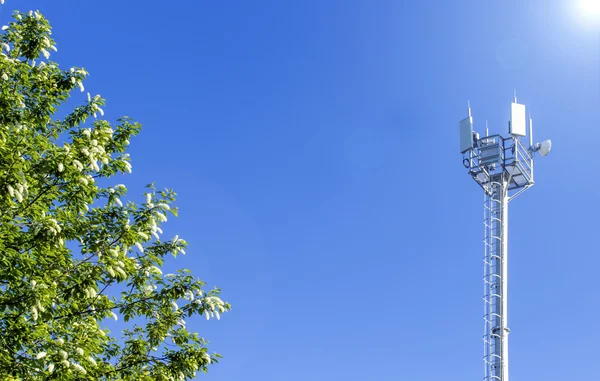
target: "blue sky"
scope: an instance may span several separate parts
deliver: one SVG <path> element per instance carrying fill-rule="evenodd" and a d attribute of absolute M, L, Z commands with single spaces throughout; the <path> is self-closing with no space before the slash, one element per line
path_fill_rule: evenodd
<path fill-rule="evenodd" d="M 600 136 L 600 28 L 579 15 L 574 1 L 533 0 L 420 2 L 374 0 L 230 1 L 7 1 L 1 9 L 0 22 L 7 23 L 11 9 L 40 9 L 53 25 L 59 52 L 52 57 L 65 67 L 83 66 L 91 73 L 85 90 L 107 97 L 106 118 L 130 115 L 144 124 L 143 133 L 132 142 L 133 174 L 118 180 L 130 186 L 130 197 L 142 201 L 143 185 L 155 180 L 157 186 L 174 188 L 179 195 L 180 217 L 165 224 L 165 235 L 178 234 L 192 244 L 186 256 L 168 262 L 167 268 L 187 267 L 211 285 L 218 285 L 234 309 L 219 321 L 193 321 L 193 325 L 225 358 L 200 380 L 465 380 L 482 378 L 482 193 L 462 168 L 458 137 L 458 121 L 466 116 L 466 101 L 471 100 L 477 130 L 482 131 L 487 118 L 492 132 L 505 133 L 514 87 L 533 115 L 536 139 L 553 138 L 551 155 L 536 162 L 536 186 L 510 204 L 510 364 L 512 378 L 553 381 L 592 379 L 597 373 L 599 251 L 597 247 L 600 175 L 596 166 Z"/>

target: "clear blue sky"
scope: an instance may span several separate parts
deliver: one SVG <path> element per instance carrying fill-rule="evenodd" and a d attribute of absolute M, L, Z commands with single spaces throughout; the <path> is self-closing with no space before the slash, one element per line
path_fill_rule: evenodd
<path fill-rule="evenodd" d="M 533 115 L 537 139 L 553 138 L 553 153 L 536 163 L 536 186 L 510 204 L 510 345 L 513 380 L 589 380 L 597 378 L 600 302 L 598 294 L 600 183 L 597 143 L 600 139 L 599 28 L 582 21 L 570 1 L 533 0 L 473 1 L 192 1 L 5 1 L 0 18 L 5 24 L 11 9 L 40 9 L 52 22 L 59 52 L 52 57 L 65 66 L 83 66 L 91 73 L 85 89 L 107 97 L 106 118 L 129 115 L 145 124 L 142 134 L 132 142 L 133 174 L 117 181 L 130 185 L 130 196 L 142 202 L 142 186 L 152 181 L 178 191 L 181 215 L 165 224 L 165 235 L 178 234 L 192 244 L 186 256 L 168 263 L 169 268 L 188 267 L 211 285 L 218 285 L 234 309 L 219 321 L 191 323 L 225 359 L 200 380 L 353 380 L 462 381 L 482 378 L 482 192 L 464 171 L 458 149 L 458 121 L 466 116 L 466 101 L 470 98 L 479 132 L 488 118 L 492 132 L 505 132 L 514 87 Z"/>

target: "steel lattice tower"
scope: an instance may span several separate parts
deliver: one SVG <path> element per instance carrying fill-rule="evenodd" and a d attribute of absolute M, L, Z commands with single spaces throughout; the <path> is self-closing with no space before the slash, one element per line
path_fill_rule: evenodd
<path fill-rule="evenodd" d="M 508 266 L 508 205 L 510 201 L 526 190 L 534 185 L 533 157 L 538 150 L 544 157 L 550 150 L 552 144 L 549 140 L 533 145 L 532 130 L 532 121 L 529 117 L 529 147 L 524 146 L 520 139 L 526 136 L 527 124 L 525 106 L 517 103 L 516 96 L 511 106 L 511 113 L 509 125 L 509 138 L 498 135 L 489 135 L 486 127 L 486 136 L 481 138 L 473 130 L 473 120 L 469 105 L 469 116 L 460 122 L 461 153 L 463 154 L 463 164 L 468 170 L 469 175 L 481 186 L 484 192 L 484 330 L 484 381 L 508 381 L 508 336 L 509 332 L 507 316 L 508 304 Z"/>

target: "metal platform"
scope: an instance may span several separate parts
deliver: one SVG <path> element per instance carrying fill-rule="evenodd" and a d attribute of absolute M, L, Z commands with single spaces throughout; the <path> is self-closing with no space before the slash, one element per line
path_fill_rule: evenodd
<path fill-rule="evenodd" d="M 506 139 L 500 135 L 492 135 L 480 139 L 476 139 L 473 145 L 473 149 L 466 153 L 463 163 L 469 170 L 469 173 L 472 177 L 484 190 L 488 195 L 493 192 L 492 182 L 501 182 L 504 180 L 508 182 L 509 199 L 512 199 L 526 189 L 534 185 L 533 160 L 531 152 L 523 145 L 518 137 L 512 136 Z"/>

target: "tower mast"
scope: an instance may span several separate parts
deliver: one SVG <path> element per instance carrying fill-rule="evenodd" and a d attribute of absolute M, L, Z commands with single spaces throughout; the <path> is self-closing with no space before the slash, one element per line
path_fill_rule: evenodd
<path fill-rule="evenodd" d="M 486 136 L 481 138 L 473 129 L 473 120 L 469 103 L 468 116 L 460 122 L 460 141 L 463 164 L 468 170 L 469 174 L 484 191 L 484 334 L 484 381 L 509 381 L 508 360 L 508 285 L 508 205 L 511 200 L 534 185 L 533 166 L 533 155 L 539 151 L 544 157 L 550 150 L 552 144 L 549 140 L 532 145 L 532 121 L 529 117 L 529 147 L 525 147 L 520 140 L 526 136 L 527 124 L 525 106 L 516 102 L 516 93 L 512 104 L 509 125 L 509 137 L 504 137 L 499 134 L 489 135 L 486 121 Z"/>

